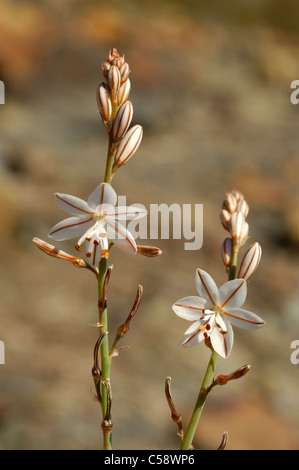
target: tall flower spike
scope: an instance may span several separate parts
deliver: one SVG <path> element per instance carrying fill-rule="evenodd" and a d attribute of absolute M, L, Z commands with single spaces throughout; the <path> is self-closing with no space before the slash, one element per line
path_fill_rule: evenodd
<path fill-rule="evenodd" d="M 255 314 L 249 311 L 240 308 L 243 304 L 246 298 L 247 292 L 247 285 L 245 279 L 235 279 L 227 282 L 218 289 L 214 281 L 208 273 L 200 269 L 196 269 L 196 286 L 199 296 L 192 296 L 184 298 L 176 302 L 173 306 L 174 312 L 180 317 L 192 322 L 192 325 L 186 331 L 181 342 L 181 346 L 187 347 L 196 345 L 206 339 L 210 338 L 213 349 L 221 356 L 225 358 L 229 356 L 233 345 L 233 331 L 231 324 L 244 329 L 254 329 L 262 327 L 265 323 L 262 319 Z"/>
<path fill-rule="evenodd" d="M 111 185 L 107 183 L 101 183 L 95 189 L 89 197 L 87 202 L 74 196 L 58 193 L 55 194 L 56 201 L 61 208 L 73 216 L 60 222 L 53 227 L 48 234 L 49 238 L 61 241 L 80 237 L 76 245 L 79 250 L 83 242 L 86 242 L 87 248 L 86 256 L 90 259 L 93 266 L 97 265 L 101 257 L 108 257 L 108 252 L 109 248 L 108 239 L 118 246 L 124 251 L 134 254 L 137 252 L 137 245 L 131 233 L 118 221 L 123 220 L 131 220 L 140 218 L 146 216 L 147 210 L 132 206 L 128 207 L 124 206 L 115 207 L 117 200 L 117 196 Z"/>

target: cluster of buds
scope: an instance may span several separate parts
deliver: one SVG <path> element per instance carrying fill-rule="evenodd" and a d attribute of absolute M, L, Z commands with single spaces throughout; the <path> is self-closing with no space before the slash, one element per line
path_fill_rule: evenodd
<path fill-rule="evenodd" d="M 227 193 L 223 203 L 220 215 L 221 222 L 225 230 L 229 231 L 230 237 L 224 239 L 221 249 L 222 258 L 225 266 L 229 269 L 233 253 L 239 250 L 239 247 L 245 244 L 248 238 L 249 226 L 246 220 L 249 211 L 249 207 L 242 193 L 236 190 Z M 260 243 L 256 242 L 251 244 L 244 256 L 240 265 L 237 277 L 245 279 L 247 281 L 252 275 L 258 267 L 261 257 L 261 248 Z"/>
<path fill-rule="evenodd" d="M 102 73 L 105 81 L 100 84 L 97 89 L 97 98 L 98 108 L 104 125 L 108 131 L 111 144 L 111 151 L 114 155 L 113 168 L 112 173 L 115 173 L 118 168 L 126 163 L 134 154 L 142 141 L 143 129 L 141 125 L 135 125 L 129 129 L 133 116 L 133 105 L 128 99 L 131 87 L 131 83 L 129 78 L 130 68 L 124 57 L 121 57 L 116 49 L 112 49 L 109 53 L 108 58 L 102 65 Z"/>

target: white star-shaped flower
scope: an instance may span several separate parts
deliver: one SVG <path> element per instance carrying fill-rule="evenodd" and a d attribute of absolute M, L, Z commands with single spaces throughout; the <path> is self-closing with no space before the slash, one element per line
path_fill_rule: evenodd
<path fill-rule="evenodd" d="M 96 266 L 101 258 L 108 256 L 109 240 L 120 247 L 124 251 L 134 254 L 137 252 L 137 245 L 132 235 L 123 224 L 119 223 L 120 220 L 129 220 L 141 218 L 147 214 L 147 210 L 132 206 L 128 207 L 124 206 L 115 207 L 117 200 L 117 196 L 111 185 L 107 183 L 100 183 L 90 195 L 87 202 L 74 196 L 59 193 L 55 193 L 56 201 L 61 208 L 73 216 L 63 220 L 54 226 L 49 232 L 48 237 L 59 241 L 80 237 L 76 245 L 79 250 L 83 242 L 87 242 L 87 248 L 86 255 L 91 261 L 93 266 Z"/>
<path fill-rule="evenodd" d="M 254 329 L 262 327 L 265 323 L 262 319 L 252 312 L 239 308 L 245 301 L 247 293 L 247 282 L 243 279 L 237 279 L 229 281 L 224 284 L 218 289 L 212 277 L 206 272 L 197 268 L 195 278 L 196 282 L 196 286 L 199 296 L 192 296 L 183 298 L 175 303 L 173 307 L 174 312 L 180 317 L 193 322 L 191 326 L 186 330 L 181 342 L 181 346 L 186 347 L 193 346 L 199 343 L 205 339 L 210 338 L 213 349 L 221 356 L 225 358 L 229 356 L 233 345 L 234 336 L 231 324 L 246 329 Z"/>

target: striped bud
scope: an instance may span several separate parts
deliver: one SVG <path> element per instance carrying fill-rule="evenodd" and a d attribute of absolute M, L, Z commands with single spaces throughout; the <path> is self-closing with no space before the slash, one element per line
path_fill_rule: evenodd
<path fill-rule="evenodd" d="M 130 92 L 131 87 L 131 83 L 129 78 L 120 86 L 118 94 L 118 104 L 120 105 L 124 103 L 127 99 Z"/>
<path fill-rule="evenodd" d="M 257 241 L 249 247 L 242 260 L 237 277 L 245 279 L 247 281 L 252 275 L 256 270 L 259 264 L 261 258 L 262 250 L 260 245 Z"/>
<path fill-rule="evenodd" d="M 235 197 L 231 192 L 226 194 L 226 198 L 224 202 L 223 203 L 223 208 L 228 210 L 231 214 L 236 210 L 237 206 L 237 202 Z"/>
<path fill-rule="evenodd" d="M 112 97 L 112 101 L 115 102 L 120 87 L 120 83 L 121 79 L 119 70 L 116 66 L 112 65 L 108 73 L 108 82 L 111 92 Z"/>
<path fill-rule="evenodd" d="M 130 101 L 126 101 L 119 109 L 113 124 L 112 133 L 113 139 L 114 141 L 118 141 L 122 139 L 130 126 L 133 114 L 133 106 L 131 102 Z"/>
<path fill-rule="evenodd" d="M 137 245 L 137 253 L 147 257 L 156 257 L 161 255 L 162 254 L 162 250 L 157 247 L 149 246 L 143 246 Z"/>
<path fill-rule="evenodd" d="M 233 245 L 232 240 L 231 238 L 226 238 L 223 243 L 221 247 L 221 252 L 223 261 L 225 266 L 228 267 L 230 266 Z"/>
<path fill-rule="evenodd" d="M 107 61 L 105 61 L 102 65 L 102 72 L 103 76 L 107 79 L 108 77 L 108 73 L 111 67 L 111 64 Z"/>
<path fill-rule="evenodd" d="M 228 210 L 224 209 L 223 208 L 220 214 L 220 219 L 223 226 L 225 230 L 229 231 L 230 230 L 230 226 L 231 214 Z"/>
<path fill-rule="evenodd" d="M 121 78 L 121 82 L 122 84 L 128 79 L 130 72 L 129 64 L 126 62 L 125 62 L 119 67 Z"/>
<path fill-rule="evenodd" d="M 110 121 L 110 120 L 112 116 L 112 106 L 109 89 L 107 85 L 105 83 L 101 83 L 98 88 L 97 91 L 97 98 L 98 108 L 101 115 L 104 121 Z"/>
<path fill-rule="evenodd" d="M 243 199 L 244 200 L 240 200 L 237 204 L 237 206 L 236 210 L 242 212 L 242 213 L 246 219 L 247 216 L 249 211 L 249 207 L 247 202 Z"/>
<path fill-rule="evenodd" d="M 119 167 L 123 165 L 131 158 L 138 148 L 141 142 L 143 133 L 143 128 L 139 125 L 135 125 L 126 133 L 124 137 L 119 143 L 115 156 L 115 165 Z"/>
<path fill-rule="evenodd" d="M 234 212 L 231 217 L 229 225 L 229 231 L 233 240 L 239 240 L 243 239 L 244 235 L 244 231 L 245 219 L 242 213 L 240 212 Z"/>

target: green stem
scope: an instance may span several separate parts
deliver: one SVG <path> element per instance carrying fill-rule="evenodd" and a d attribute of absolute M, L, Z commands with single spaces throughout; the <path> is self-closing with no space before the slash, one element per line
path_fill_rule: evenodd
<path fill-rule="evenodd" d="M 197 400 L 194 410 L 192 415 L 186 432 L 181 446 L 181 450 L 187 450 L 191 448 L 193 440 L 198 424 L 200 417 L 206 401 L 207 396 L 206 391 L 211 384 L 213 379 L 215 369 L 218 357 L 218 354 L 213 350 L 206 372 Z"/>
<path fill-rule="evenodd" d="M 100 346 L 101 350 L 101 370 L 102 374 L 101 378 L 102 382 L 107 380 L 105 379 L 110 379 L 110 370 L 111 362 L 109 356 L 109 352 L 108 335 L 106 334 Z M 99 300 L 102 296 L 102 292 L 106 273 L 107 269 L 107 258 L 102 258 L 99 264 L 98 291 Z M 107 309 L 105 309 L 102 314 L 100 320 L 99 318 L 100 324 L 99 330 L 100 335 L 108 332 L 108 328 Z M 107 398 L 107 389 L 103 383 L 101 387 L 102 405 L 102 412 L 103 418 L 106 416 L 108 403 Z M 111 433 L 108 438 L 104 433 L 104 449 L 111 450 Z"/>
<path fill-rule="evenodd" d="M 204 407 L 206 401 L 207 395 L 206 391 L 210 386 L 212 382 L 217 362 L 219 356 L 213 349 L 211 356 L 200 390 L 194 410 L 189 423 L 188 427 L 181 445 L 181 450 L 187 450 L 191 448 L 193 440 L 198 424 L 200 417 Z M 229 280 L 232 280 L 236 278 L 237 264 L 239 246 L 237 242 L 234 242 L 232 256 L 230 264 L 228 276 Z"/>

